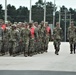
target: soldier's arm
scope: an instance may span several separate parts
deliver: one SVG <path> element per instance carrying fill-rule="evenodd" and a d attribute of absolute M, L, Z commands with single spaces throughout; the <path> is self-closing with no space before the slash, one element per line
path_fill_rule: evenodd
<path fill-rule="evenodd" d="M 52 38 L 51 35 L 51 28 L 49 31 L 49 38 L 50 36 L 49 40 L 50 42 Z"/>
<path fill-rule="evenodd" d="M 18 40 L 19 42 L 21 38 L 21 37 L 19 32 L 17 30 L 16 32 L 16 37 Z"/>
<path fill-rule="evenodd" d="M 35 34 L 34 32 L 35 38 L 37 41 L 38 39 L 38 33 L 36 29 L 35 30 Z"/>
<path fill-rule="evenodd" d="M 3 41 L 4 32 L 2 28 L 2 39 Z"/>
<path fill-rule="evenodd" d="M 10 38 L 10 32 L 12 31 L 8 31 L 7 33 L 7 37 Z"/>

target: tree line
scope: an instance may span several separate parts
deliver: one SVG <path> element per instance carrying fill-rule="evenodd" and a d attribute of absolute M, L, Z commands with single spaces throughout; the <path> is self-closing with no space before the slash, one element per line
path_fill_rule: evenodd
<path fill-rule="evenodd" d="M 18 21 L 22 22 L 27 21 L 28 23 L 29 19 L 29 9 L 27 7 L 21 6 L 17 9 L 16 8 L 14 5 L 8 4 L 7 6 L 7 10 L 8 20 L 10 20 L 12 22 L 17 21 L 15 22 L 20 22 Z M 39 22 L 39 23 L 43 20 L 44 16 L 44 2 L 41 0 L 37 0 L 39 1 L 34 4 L 36 5 L 32 5 L 32 20 L 35 21 Z M 53 22 L 53 16 L 54 4 L 51 2 L 46 2 L 46 21 L 47 21 L 52 24 Z M 76 10 L 71 8 L 68 9 L 64 6 L 63 5 L 60 9 L 61 11 L 61 15 L 62 13 L 61 17 L 61 21 L 63 21 L 64 17 L 65 9 L 67 10 L 67 14 L 71 13 L 72 14 L 72 18 L 74 22 L 76 18 Z M 0 18 L 3 19 L 4 19 L 4 11 L 6 11 L 1 8 L 3 8 L 1 4 L 0 5 Z M 59 19 L 59 14 L 58 16 L 59 12 L 58 10 L 57 12 L 57 8 L 59 7 L 55 6 L 56 13 L 55 17 L 56 19 L 54 20 L 58 21 Z M 67 16 L 67 22 L 69 20 L 69 16 Z"/>
<path fill-rule="evenodd" d="M 25 21 L 29 22 L 29 9 L 27 7 L 21 6 L 17 9 L 16 8 L 14 5 L 8 4 L 7 6 L 7 10 L 8 20 L 12 22 L 12 23 L 15 22 L 25 22 Z M 66 18 L 66 28 L 69 26 L 70 22 L 70 15 L 71 13 L 71 18 L 75 23 L 76 26 L 76 9 L 69 8 L 69 9 L 65 6 L 64 5 L 60 7 L 61 14 L 61 18 L 60 23 L 62 24 L 60 24 L 64 32 L 65 29 L 65 9 L 67 13 L 66 14 L 67 15 Z M 37 0 L 39 1 L 34 4 L 36 5 L 32 5 L 32 19 L 33 21 L 37 21 L 39 23 L 44 20 L 44 4 L 43 0 Z M 47 20 L 49 24 L 53 24 L 53 18 L 54 4 L 51 2 L 46 2 L 46 22 Z M 58 6 L 55 5 L 55 9 L 56 13 L 55 18 L 55 22 L 59 21 L 59 10 L 57 10 Z M 4 21 L 4 11 L 6 11 L 1 8 L 3 8 L 1 4 L 0 5 L 0 19 L 3 19 Z"/>

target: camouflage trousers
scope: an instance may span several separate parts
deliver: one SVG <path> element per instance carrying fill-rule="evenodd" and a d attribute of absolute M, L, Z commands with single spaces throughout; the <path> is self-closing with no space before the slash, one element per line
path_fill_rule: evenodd
<path fill-rule="evenodd" d="M 55 51 L 56 52 L 58 53 L 60 49 L 60 44 L 61 44 L 59 39 L 55 39 L 54 41 L 54 45 Z"/>
<path fill-rule="evenodd" d="M 49 40 L 49 36 L 46 36 L 45 39 L 45 51 L 47 51 L 48 47 Z"/>
<path fill-rule="evenodd" d="M 30 55 L 28 54 L 29 46 L 29 39 L 26 39 L 24 42 L 24 49 L 25 47 L 24 52 L 24 57 L 26 55 Z"/>
<path fill-rule="evenodd" d="M 29 41 L 29 54 L 31 54 L 32 52 L 32 55 L 35 51 L 35 39 L 34 38 L 30 38 Z"/>
<path fill-rule="evenodd" d="M 9 51 L 10 55 L 15 55 L 13 54 L 19 53 L 19 43 L 15 41 L 10 41 L 9 44 Z"/>
<path fill-rule="evenodd" d="M 9 41 L 6 39 L 7 40 L 3 40 L 3 44 L 2 47 L 3 53 L 4 53 L 8 52 L 8 47 Z"/>
<path fill-rule="evenodd" d="M 75 43 L 75 39 L 73 38 L 69 38 L 69 42 L 70 44 L 74 44 Z"/>
<path fill-rule="evenodd" d="M 69 38 L 70 48 L 71 54 L 73 50 L 74 52 L 75 54 L 75 49 L 76 43 L 75 42 L 75 38 Z"/>
<path fill-rule="evenodd" d="M 39 51 L 39 40 L 35 40 L 35 46 L 34 44 L 35 48 L 35 52 L 38 53 Z"/>
<path fill-rule="evenodd" d="M 2 53 L 2 47 L 3 43 L 1 39 L 0 41 L 0 53 Z"/>
<path fill-rule="evenodd" d="M 42 40 L 43 39 L 39 38 L 38 43 L 38 52 L 41 52 L 42 50 Z"/>
<path fill-rule="evenodd" d="M 45 39 L 41 37 L 42 38 L 39 38 L 40 50 L 40 52 L 44 52 L 45 43 Z"/>

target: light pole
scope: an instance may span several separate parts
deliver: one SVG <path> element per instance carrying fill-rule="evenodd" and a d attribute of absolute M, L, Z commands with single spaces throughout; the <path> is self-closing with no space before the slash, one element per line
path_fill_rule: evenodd
<path fill-rule="evenodd" d="M 29 22 L 31 22 L 31 15 L 32 17 L 31 12 L 32 8 L 31 5 L 31 1 L 33 0 L 30 0 L 30 6 L 29 17 Z"/>
<path fill-rule="evenodd" d="M 61 9 L 59 11 L 59 25 L 61 21 Z M 58 7 L 61 8 L 60 6 Z"/>
<path fill-rule="evenodd" d="M 66 15 L 67 17 L 66 12 L 66 8 L 65 11 L 65 43 L 66 41 Z"/>
<path fill-rule="evenodd" d="M 45 27 L 46 17 L 46 0 L 44 0 L 44 25 Z"/>
<path fill-rule="evenodd" d="M 7 0 L 5 0 L 5 23 L 7 20 Z"/>
<path fill-rule="evenodd" d="M 55 26 L 55 0 L 54 1 L 54 5 L 53 16 L 53 30 Z"/>
<path fill-rule="evenodd" d="M 71 16 L 72 14 L 70 12 L 70 25 L 71 23 Z"/>

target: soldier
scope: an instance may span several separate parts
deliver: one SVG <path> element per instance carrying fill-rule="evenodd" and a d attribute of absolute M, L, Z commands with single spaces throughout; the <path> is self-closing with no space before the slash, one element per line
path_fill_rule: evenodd
<path fill-rule="evenodd" d="M 3 29 L 1 28 L 2 24 L 2 22 L 0 22 L 0 50 L 1 56 L 3 52 L 4 53 L 2 49 L 3 43 Z"/>
<path fill-rule="evenodd" d="M 73 50 L 75 54 L 75 40 L 76 36 L 75 38 L 76 32 L 75 31 L 76 27 L 74 26 L 74 22 L 72 20 L 70 27 L 68 29 L 68 36 L 67 34 L 70 45 L 70 54 L 74 53 L 73 52 Z"/>
<path fill-rule="evenodd" d="M 29 45 L 29 55 L 31 56 L 35 54 L 35 40 L 36 34 L 34 26 L 33 28 L 33 23 L 29 23 L 30 34 Z"/>
<path fill-rule="evenodd" d="M 60 49 L 60 43 L 61 45 L 60 41 L 62 40 L 62 34 L 63 36 L 62 29 L 59 24 L 59 21 L 58 23 L 57 21 L 56 26 L 53 31 L 53 38 L 54 36 L 53 40 L 54 38 L 54 43 L 55 53 L 56 55 L 60 55 L 58 53 Z"/>
<path fill-rule="evenodd" d="M 21 36 L 24 48 L 23 52 L 24 50 L 24 56 L 26 56 L 26 58 L 29 54 L 28 55 L 29 43 L 29 39 L 30 31 L 28 27 L 28 23 L 24 23 L 25 28 L 21 31 Z"/>
<path fill-rule="evenodd" d="M 45 50 L 47 53 L 48 45 L 48 44 L 51 39 L 51 29 L 48 24 L 48 22 L 45 23 L 46 30 L 45 43 Z"/>
<path fill-rule="evenodd" d="M 37 38 L 36 36 L 35 39 L 35 50 L 36 54 L 39 53 L 39 42 L 38 38 L 39 40 L 38 35 L 39 37 L 39 31 L 38 22 L 34 22 L 35 30 Z"/>
<path fill-rule="evenodd" d="M 22 31 L 26 28 L 24 28 L 22 22 L 19 22 L 17 25 L 17 31 L 19 32 L 21 38 L 21 32 Z M 24 50 L 24 46 L 22 41 L 21 40 L 19 43 L 19 50 L 21 53 L 22 54 Z M 22 38 L 19 39 L 23 40 L 22 39 Z"/>
<path fill-rule="evenodd" d="M 4 22 L 2 26 L 3 30 L 3 44 L 2 49 L 5 55 L 5 53 L 8 53 L 8 45 L 9 43 L 8 38 L 9 40 L 8 35 L 8 31 L 10 31 L 10 26 L 11 22 L 9 21 L 7 21 L 7 23 L 6 21 L 4 25 Z"/>
<path fill-rule="evenodd" d="M 11 29 L 8 33 L 9 41 L 9 52 L 11 57 L 11 55 L 15 56 L 16 54 L 17 53 L 18 53 L 17 49 L 19 45 L 20 40 L 20 36 L 17 30 L 16 31 L 16 26 L 17 25 L 13 24 Z"/>
<path fill-rule="evenodd" d="M 46 31 L 44 26 L 44 22 L 42 21 L 40 25 L 41 25 L 39 29 L 39 35 L 40 45 L 40 49 L 41 51 L 39 52 L 43 53 L 45 50 L 45 41 Z"/>
<path fill-rule="evenodd" d="M 3 53 L 4 55 L 7 51 L 8 53 L 8 37 L 7 33 L 8 33 L 6 28 L 3 32 L 3 46 L 2 47 Z"/>

